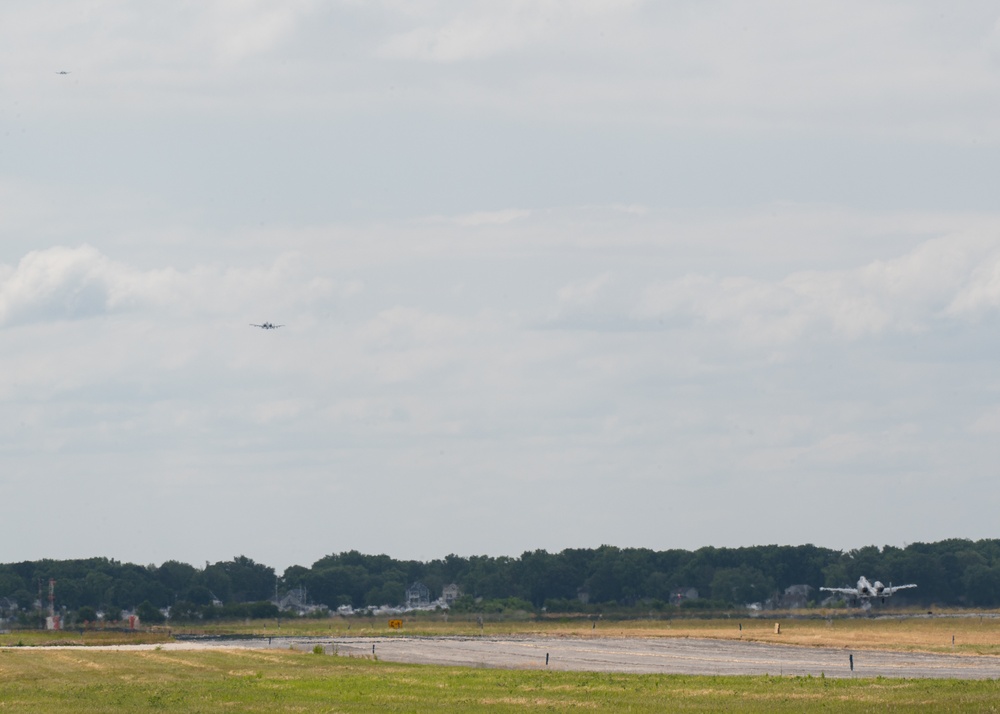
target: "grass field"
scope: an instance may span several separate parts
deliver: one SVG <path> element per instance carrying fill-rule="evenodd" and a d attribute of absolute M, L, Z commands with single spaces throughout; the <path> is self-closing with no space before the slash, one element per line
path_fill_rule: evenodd
<path fill-rule="evenodd" d="M 910 617 L 903 619 L 845 617 L 806 619 L 783 618 L 779 615 L 766 618 L 741 618 L 605 621 L 595 623 L 589 620 L 526 619 L 484 623 L 481 628 L 474 620 L 423 616 L 403 617 L 403 629 L 391 630 L 385 618 L 343 618 L 222 622 L 154 628 L 145 632 L 81 631 L 46 632 L 35 630 L 20 630 L 0 635 L 0 646 L 140 644 L 169 642 L 177 634 L 344 637 L 349 636 L 468 636 L 537 635 L 559 637 L 686 637 L 752 641 L 781 644 L 944 653 L 1000 655 L 1000 617 Z M 780 634 L 774 631 L 775 622 L 782 624 Z"/>
<path fill-rule="evenodd" d="M 845 711 L 1000 711 L 1000 682 L 988 681 L 847 679 L 756 677 L 698 677 L 468 669 L 396 664 L 281 650 L 253 651 L 141 651 L 37 650 L 25 647 L 0 651 L 0 712 L 128 712 L 145 711 L 200 712 L 234 711 L 355 712 L 596 711 L 660 712 L 665 711 L 819 712 Z"/>
<path fill-rule="evenodd" d="M 84 631 L 66 631 L 52 632 L 40 630 L 19 630 L 9 634 L 0 635 L 0 647 L 17 647 L 78 645 L 91 646 L 130 644 L 156 644 L 173 641 L 172 635 L 166 631 L 141 632 L 99 631 L 90 630 Z"/>

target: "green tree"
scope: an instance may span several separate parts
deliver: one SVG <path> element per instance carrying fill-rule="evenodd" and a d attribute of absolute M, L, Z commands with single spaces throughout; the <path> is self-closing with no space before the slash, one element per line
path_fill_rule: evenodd
<path fill-rule="evenodd" d="M 200 606 L 205 606 L 212 605 L 213 601 L 213 594 L 209 589 L 203 585 L 194 585 L 184 592 L 181 599 L 189 601 L 194 604 Z"/>
<path fill-rule="evenodd" d="M 971 604 L 980 607 L 992 607 L 997 605 L 1000 600 L 1000 567 L 991 567 L 978 564 L 970 567 L 964 575 L 963 580 L 964 589 Z"/>
<path fill-rule="evenodd" d="M 274 568 L 255 562 L 251 559 L 241 555 L 228 564 L 227 568 L 233 588 L 233 598 L 239 602 L 252 602 L 266 600 L 273 597 L 277 582 Z"/>
<path fill-rule="evenodd" d="M 716 571 L 711 584 L 711 598 L 717 601 L 736 604 L 745 604 L 753 602 L 760 602 L 770 597 L 774 590 L 774 582 L 758 569 L 743 565 L 736 568 L 724 568 Z"/>
<path fill-rule="evenodd" d="M 148 624 L 160 624 L 165 621 L 165 617 L 159 609 L 148 600 L 144 600 L 136 609 L 136 613 L 139 618 L 141 623 Z"/>
<path fill-rule="evenodd" d="M 171 621 L 190 621 L 198 619 L 200 614 L 199 606 L 188 600 L 181 599 L 176 601 L 170 608 L 169 616 Z"/>
<path fill-rule="evenodd" d="M 155 572 L 155 579 L 172 595 L 172 600 L 177 598 L 180 594 L 192 586 L 198 574 L 197 569 L 190 565 L 173 560 L 169 560 L 163 563 Z"/>

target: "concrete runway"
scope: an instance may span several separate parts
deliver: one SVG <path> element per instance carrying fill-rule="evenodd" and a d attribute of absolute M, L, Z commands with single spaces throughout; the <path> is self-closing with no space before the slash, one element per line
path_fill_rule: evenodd
<path fill-rule="evenodd" d="M 152 650 L 257 649 L 296 649 L 308 651 L 321 644 L 326 652 L 342 656 L 371 657 L 373 652 L 381 661 L 504 669 L 545 669 L 571 671 L 708 675 L 752 675 L 852 677 L 1000 679 L 1000 657 L 821 648 L 723 640 L 675 638 L 462 637 L 395 637 L 362 637 L 184 638 L 175 643 L 96 646 L 42 646 L 29 649 L 133 651 Z M 850 670 L 849 655 L 853 655 L 854 671 Z"/>
<path fill-rule="evenodd" d="M 393 637 L 389 638 L 342 638 L 324 641 L 340 656 L 371 656 L 373 644 L 377 658 L 385 661 L 512 669 L 546 669 L 546 654 L 549 654 L 548 669 L 578 671 L 715 675 L 784 675 L 842 677 L 944 678 L 973 679 L 1000 678 L 1000 658 L 996 657 L 819 648 L 703 639 L 596 638 L 592 639 L 521 637 L 493 638 L 454 638 Z M 852 653 L 854 661 L 853 675 L 848 662 Z M 321 640 L 310 640 L 308 646 L 313 646 Z"/>

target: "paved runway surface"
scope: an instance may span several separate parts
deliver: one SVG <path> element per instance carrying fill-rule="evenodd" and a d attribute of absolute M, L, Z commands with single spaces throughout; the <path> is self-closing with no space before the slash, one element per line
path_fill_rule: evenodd
<path fill-rule="evenodd" d="M 438 638 L 395 637 L 391 638 L 344 638 L 333 640 L 332 645 L 339 655 L 371 655 L 373 644 L 378 658 L 387 661 L 501 668 L 545 668 L 546 653 L 549 657 L 548 669 L 560 670 L 645 673 L 756 675 L 760 674 L 841 677 L 852 677 L 848 655 L 853 655 L 855 677 L 912 677 L 977 679 L 1000 678 L 1000 658 L 994 657 L 817 648 L 702 639 L 647 639 L 613 638 L 585 639 L 522 637 L 500 638 Z"/>
<path fill-rule="evenodd" d="M 394 637 L 374 638 L 275 637 L 246 639 L 232 638 L 189 638 L 175 643 L 76 647 L 54 646 L 29 648 L 33 649 L 139 651 L 144 650 L 245 649 L 292 648 L 309 651 L 319 644 L 328 652 L 343 656 L 370 656 L 374 653 L 381 661 L 513 669 L 544 669 L 576 671 L 710 675 L 779 675 L 845 677 L 1000 679 L 1000 657 L 818 648 L 705 639 L 669 638 L 459 637 Z M 853 654 L 854 672 L 849 665 Z"/>

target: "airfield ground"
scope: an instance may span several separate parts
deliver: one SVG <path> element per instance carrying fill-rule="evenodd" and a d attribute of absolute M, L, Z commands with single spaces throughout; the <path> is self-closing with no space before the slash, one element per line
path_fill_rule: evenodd
<path fill-rule="evenodd" d="M 696 639 L 597 638 L 588 639 L 516 637 L 512 638 L 356 638 L 331 642 L 330 649 L 342 655 L 361 656 L 371 654 L 373 644 L 378 658 L 395 662 L 499 668 L 550 669 L 572 671 L 701 675 L 752 675 L 793 676 L 1000 679 L 1000 658 L 989 656 L 946 655 L 914 652 L 852 651 L 835 648 L 805 647 L 748 642 Z"/>
<path fill-rule="evenodd" d="M 774 633 L 774 622 L 737 620 L 601 623 L 487 623 L 473 631 L 468 623 L 404 621 L 402 631 L 390 631 L 386 622 L 342 623 L 325 621 L 284 623 L 279 637 L 275 621 L 239 623 L 236 639 L 159 633 L 11 633 L 0 638 L 0 709 L 14 711 L 77 712 L 159 710 L 189 712 L 228 709 L 243 711 L 521 711 L 525 709 L 624 711 L 873 711 L 996 711 L 1000 695 L 1000 656 L 976 654 L 978 650 L 994 651 L 1000 641 L 1000 621 L 985 617 L 821 620 L 783 620 L 780 633 Z M 465 634 L 423 635 L 419 631 L 441 629 L 465 627 Z M 544 632 L 490 632 L 500 627 Z"/>
<path fill-rule="evenodd" d="M 27 647 L 0 650 L 0 711 L 88 714 L 94 712 L 167 711 L 181 713 L 228 711 L 253 712 L 521 712 L 527 710 L 562 711 L 698 712 L 737 711 L 745 714 L 758 712 L 963 711 L 996 712 L 1000 696 L 1000 681 L 993 679 L 902 678 L 807 676 L 733 676 L 625 673 L 614 671 L 566 671 L 542 666 L 537 659 L 526 669 L 405 664 L 366 657 L 315 655 L 312 649 L 264 648 L 239 649 L 190 643 L 164 645 L 133 645 L 123 652 L 98 648 L 46 649 Z M 608 647 L 597 653 L 612 669 L 620 665 L 608 661 Z M 497 648 L 497 643 L 479 640 L 480 647 Z M 572 652 L 561 650 L 554 657 L 570 659 Z M 721 643 L 724 648 L 739 648 L 741 643 Z M 663 644 L 685 644 L 683 640 L 659 641 Z M 770 645 L 749 645 L 767 652 Z"/>
<path fill-rule="evenodd" d="M 780 614 L 769 617 L 727 617 L 707 619 L 653 619 L 616 621 L 576 619 L 565 619 L 485 621 L 481 627 L 476 621 L 423 617 L 403 617 L 401 630 L 392 630 L 384 618 L 335 618 L 327 620 L 285 621 L 264 620 L 172 629 L 172 634 L 236 635 L 266 637 L 286 636 L 361 637 L 445 636 L 450 637 L 511 637 L 664 639 L 693 638 L 770 644 L 874 650 L 915 651 L 948 654 L 1000 655 L 1000 617 L 995 613 L 956 612 L 929 616 L 925 613 L 894 614 L 876 617 L 851 617 L 840 613 L 825 617 Z M 0 645 L 8 643 L 9 637 L 0 636 Z M 85 645 L 89 632 L 78 641 Z M 775 632 L 775 623 L 780 623 L 780 632 Z"/>
<path fill-rule="evenodd" d="M 323 653 L 401 663 L 504 669 L 651 674 L 808 676 L 838 678 L 867 677 L 978 679 L 1000 679 L 1000 657 L 796 646 L 720 640 L 679 638 L 566 638 L 515 636 L 511 637 L 362 637 L 340 638 L 308 637 L 281 637 L 245 639 L 203 639 L 168 643 L 82 647 L 41 647 L 32 649 L 66 652 L 100 650 L 122 652 L 241 650 L 262 651 L 296 650 L 306 652 L 319 648 Z"/>
<path fill-rule="evenodd" d="M 87 645 L 146 643 L 158 644 L 189 636 L 268 637 L 489 637 L 527 636 L 561 638 L 693 638 L 819 647 L 989 655 L 1000 655 L 1000 613 L 955 612 L 946 614 L 898 613 L 875 617 L 815 616 L 781 613 L 766 617 L 719 617 L 708 619 L 655 619 L 612 621 L 603 620 L 523 618 L 484 622 L 481 626 L 474 620 L 437 617 L 401 617 L 401 629 L 392 629 L 387 618 L 340 618 L 212 622 L 176 627 L 156 627 L 140 632 L 91 629 L 50 632 L 35 630 L 17 630 L 0 634 L 0 647 L 20 644 L 30 646 L 50 644 Z"/>

